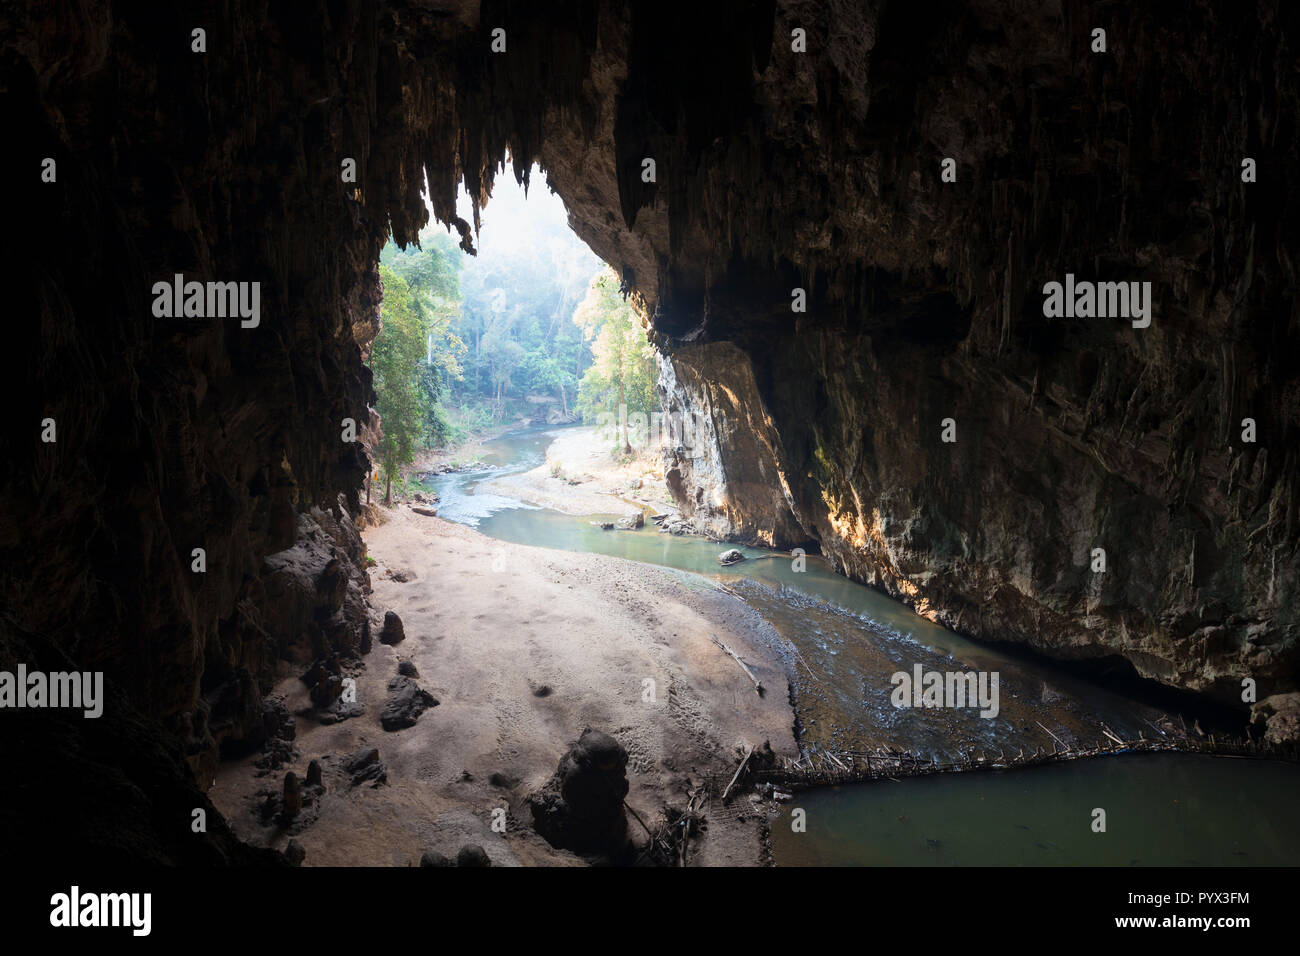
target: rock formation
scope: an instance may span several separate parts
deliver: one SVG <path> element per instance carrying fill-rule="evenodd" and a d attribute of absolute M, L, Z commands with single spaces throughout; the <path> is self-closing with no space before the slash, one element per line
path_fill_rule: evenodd
<path fill-rule="evenodd" d="M 629 787 L 626 775 L 628 754 L 612 736 L 587 728 L 562 758 L 554 775 L 541 790 L 529 797 L 535 830 L 553 845 L 583 853 L 617 856 L 625 847 L 627 842 L 627 825 L 623 802 Z"/>
<path fill-rule="evenodd" d="M 388 731 L 394 731 L 413 726 L 424 711 L 432 707 L 438 706 L 439 702 L 433 695 L 419 686 L 414 679 L 404 676 L 397 676 L 388 683 L 389 696 L 380 718 L 381 726 Z"/>

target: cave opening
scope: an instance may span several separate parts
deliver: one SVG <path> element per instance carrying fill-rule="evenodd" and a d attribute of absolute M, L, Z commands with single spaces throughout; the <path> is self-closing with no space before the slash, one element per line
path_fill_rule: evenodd
<path fill-rule="evenodd" d="M 405 247 L 390 237 L 377 263 L 384 291 L 378 332 L 367 357 L 376 393 L 377 438 L 368 449 L 384 483 L 384 503 L 391 504 L 393 476 L 404 489 L 412 476 L 443 474 L 471 463 L 486 439 L 527 427 L 589 426 L 585 444 L 604 442 L 622 466 L 637 464 L 645 481 L 660 481 L 658 434 L 650 427 L 660 419 L 656 387 L 658 353 L 649 340 L 645 319 L 628 300 L 615 273 L 572 232 L 562 199 L 548 189 L 545 173 L 535 164 L 521 182 L 513 176 L 498 176 L 489 203 L 478 211 L 462 184 L 456 213 L 477 223 L 472 254 L 451 240 L 450 231 L 431 225 Z M 553 477 L 565 477 L 565 463 L 552 462 Z"/>

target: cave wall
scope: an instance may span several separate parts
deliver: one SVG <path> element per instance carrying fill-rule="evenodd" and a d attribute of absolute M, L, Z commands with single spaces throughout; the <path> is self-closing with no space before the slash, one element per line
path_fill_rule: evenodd
<path fill-rule="evenodd" d="M 4 151 L 5 171 L 23 203 L 4 244 L 7 270 L 14 277 L 10 422 L 0 453 L 0 668 L 103 671 L 112 710 L 96 722 L 65 712 L 3 713 L 22 733 L 0 732 L 5 765 L 50 768 L 47 788 L 38 772 L 0 801 L 4 830 L 44 854 L 65 842 L 87 859 L 171 862 L 264 860 L 238 845 L 203 795 L 219 758 L 255 747 L 266 733 L 261 698 L 276 676 L 308 660 L 359 651 L 369 618 L 363 547 L 353 522 L 368 461 L 363 444 L 343 440 L 346 418 L 363 438 L 374 433 L 370 376 L 363 362 L 379 326 L 378 252 L 389 235 L 411 242 L 429 219 L 422 191 L 472 250 L 471 224 L 455 216 L 456 187 L 463 179 L 481 203 L 510 141 L 526 171 L 550 101 L 572 100 L 587 67 L 589 3 L 549 12 L 521 2 L 487 6 L 511 24 L 513 57 L 490 61 L 480 40 L 477 3 L 235 3 L 27 2 L 0 9 L 0 81 L 5 129 L 21 147 Z M 237 319 L 163 318 L 154 313 L 153 284 L 180 274 L 187 280 L 260 283 L 260 321 L 248 329 Z M 206 833 L 194 833 L 190 813 L 202 806 L 214 820 Z M 101 802 L 102 817 L 75 812 L 88 794 Z M 206 570 L 193 571 L 193 548 L 204 549 Z M 356 160 L 355 182 L 342 177 L 344 159 Z M 56 161 L 54 181 L 42 181 L 46 158 Z M 46 418 L 55 421 L 56 441 L 43 441 Z M 545 18 L 562 36 L 527 26 Z"/>
<path fill-rule="evenodd" d="M 698 534 L 760 547 L 789 549 L 810 543 L 810 537 L 791 512 L 790 490 L 781 467 L 785 457 L 775 427 L 767 415 L 748 356 L 729 342 L 683 346 L 670 355 L 661 355 L 659 380 L 665 481 L 683 516 Z"/>
<path fill-rule="evenodd" d="M 677 473 L 681 507 L 717 501 L 704 522 L 739 541 L 761 537 L 786 507 L 840 571 L 904 599 L 926 615 L 979 638 L 1018 642 L 1061 659 L 1121 657 L 1142 677 L 1209 695 L 1242 710 L 1242 678 L 1254 678 L 1260 702 L 1254 716 L 1280 739 L 1297 733 L 1297 532 L 1300 530 L 1295 213 L 1297 12 L 1285 4 L 1148 4 L 1137 10 L 1079 3 L 801 4 L 749 5 L 752 32 L 769 11 L 774 39 L 767 57 L 754 53 L 746 77 L 701 77 L 666 56 L 624 87 L 657 88 L 678 110 L 652 108 L 636 142 L 661 175 L 655 196 L 623 183 L 621 195 L 651 204 L 636 211 L 632 230 L 651 237 L 657 257 L 654 286 L 639 267 L 633 276 L 652 312 L 656 339 L 671 358 L 661 384 L 674 405 L 710 403 L 702 382 L 753 379 L 743 417 L 775 435 L 774 462 L 787 495 L 726 481 L 724 462 L 747 458 L 756 432 L 749 427 L 718 433 L 722 446 Z M 1152 282 L 1155 318 L 1143 330 L 1123 319 L 1045 319 L 1041 289 L 1071 271 L 1081 279 Z M 707 49 L 752 49 L 752 37 L 701 25 L 676 48 L 705 59 Z M 599 220 L 584 234 L 589 211 L 572 208 L 578 231 L 609 256 Z M 810 55 L 792 54 L 787 37 L 796 25 L 808 30 Z M 957 182 L 940 181 L 940 159 L 957 158 Z M 1094 26 L 1108 30 L 1108 53 L 1089 49 Z M 746 65 L 715 56 L 709 70 L 746 72 Z M 739 352 L 727 371 L 719 368 L 717 342 Z M 1092 548 L 1105 548 L 1108 570 L 1091 572 Z M 791 311 L 791 289 L 807 291 L 806 313 Z M 1258 182 L 1241 182 L 1241 159 L 1251 157 Z M 1257 442 L 1242 442 L 1242 419 L 1256 421 Z M 952 418 L 957 442 L 941 442 L 942 420 Z"/>
<path fill-rule="evenodd" d="M 364 190 L 340 182 L 341 157 L 366 158 L 379 121 L 375 96 L 379 16 L 366 4 L 331 4 L 309 20 L 288 4 L 32 4 L 7 7 L 0 24 L 6 128 L 17 142 L 8 179 L 23 198 L 6 250 L 6 269 L 23 280 L 10 329 L 16 402 L 1 461 L 0 547 L 4 563 L 0 668 L 42 661 L 103 673 L 114 694 L 103 719 L 27 716 L 28 733 L 3 735 L 34 773 L 30 784 L 3 802 L 6 831 L 40 840 L 76 839 L 86 858 L 243 862 L 264 857 L 241 849 L 202 795 L 221 754 L 257 744 L 263 734 L 262 696 L 296 645 L 323 655 L 357 646 L 366 615 L 359 535 L 346 531 L 368 463 L 362 445 L 342 441 L 344 418 L 368 425 L 373 391 L 360 355 L 378 330 L 379 280 L 374 265 L 388 221 L 365 211 Z M 239 319 L 155 318 L 152 286 L 178 273 L 193 281 L 260 281 L 260 324 L 244 329 Z M 270 557 L 311 551 L 292 583 Z M 56 815 L 85 822 L 44 832 L 32 822 Z M 192 833 L 192 807 L 208 808 L 209 833 Z M 38 179 L 44 157 L 57 161 L 54 183 Z M 207 52 L 191 50 L 194 27 L 206 29 Z M 337 532 L 300 541 L 302 523 Z M 55 420 L 57 442 L 42 442 L 40 422 Z M 101 810 L 89 820 L 76 807 L 93 798 Z M 193 571 L 193 548 L 205 550 L 206 571 Z M 285 592 L 304 588 L 313 593 L 295 603 Z"/>
<path fill-rule="evenodd" d="M 810 537 L 839 569 L 976 638 L 1023 643 L 1059 659 L 1124 658 L 1140 676 L 1207 695 L 1243 710 L 1242 678 L 1258 682 L 1255 714 L 1280 739 L 1299 732 L 1296 548 L 1300 531 L 1300 393 L 1295 271 L 1299 193 L 1295 182 L 1298 12 L 1286 3 L 1107 5 L 992 1 L 969 3 L 733 3 L 699 16 L 688 4 L 629 4 L 626 20 L 603 9 L 584 100 L 592 125 L 550 128 L 539 152 L 579 234 L 617 267 L 646 310 L 662 351 L 664 407 L 701 409 L 703 439 L 693 455 L 667 449 L 667 477 L 681 507 L 709 534 L 782 547 Z M 1082 280 L 1151 282 L 1154 318 L 1146 329 L 1119 318 L 1044 318 L 1042 287 L 1070 272 Z M 656 159 L 657 183 L 641 182 L 641 158 Z M 957 182 L 940 180 L 943 158 L 956 159 Z M 791 51 L 793 29 L 806 30 L 808 53 Z M 1107 572 L 1091 572 L 1092 549 L 1106 550 Z M 1256 161 L 1257 182 L 1242 183 L 1242 158 Z M 945 418 L 956 421 L 957 443 L 940 441 Z M 1241 441 L 1243 418 L 1255 419 L 1257 441 Z M 1091 50 L 1096 27 L 1107 31 L 1107 52 Z M 795 287 L 807 293 L 806 312 L 791 310 Z"/>
<path fill-rule="evenodd" d="M 253 698 L 287 648 L 354 641 L 365 575 L 347 535 L 314 534 L 320 592 L 290 619 L 269 614 L 267 590 L 308 518 L 346 523 L 367 465 L 363 448 L 340 440 L 342 418 L 366 422 L 372 391 L 362 357 L 378 326 L 377 251 L 388 234 L 409 242 L 428 219 L 421 190 L 471 249 L 475 224 L 457 219 L 454 192 L 462 178 L 481 205 L 508 150 L 518 178 L 537 160 L 569 206 L 573 228 L 618 270 L 668 360 L 667 399 L 719 409 L 710 458 L 679 473 L 682 497 L 727 488 L 708 517 L 718 531 L 747 540 L 813 538 L 840 568 L 979 638 L 1020 640 L 1057 655 L 1122 654 L 1153 679 L 1234 700 L 1240 675 L 1255 676 L 1282 726 L 1297 667 L 1295 550 L 1300 529 L 1295 305 L 1296 217 L 1296 9 L 1282 2 L 1116 5 L 995 0 L 935 3 L 763 0 L 524 3 L 517 0 L 154 5 L 28 1 L 0 10 L 0 63 L 10 182 L 24 203 L 4 250 L 14 276 L 12 401 L 0 462 L 0 665 L 51 659 L 106 671 L 130 734 L 164 734 L 174 749 L 142 747 L 156 771 L 195 790 L 224 744 L 255 733 Z M 1150 329 L 1110 320 L 1044 320 L 1039 289 L 1070 270 L 1082 278 L 1149 280 L 1157 291 Z M 150 287 L 178 272 L 191 279 L 261 282 L 261 323 L 154 318 Z M 45 755 L 102 762 L 103 733 Z M 155 858 L 185 859 L 190 836 L 170 833 L 147 850 Z M 1111 569 L 1098 581 L 1081 564 L 1090 545 L 1106 546 Z M 1088 50 L 1093 26 L 1108 29 L 1108 53 Z M 1236 440 L 1245 416 L 1258 421 L 1257 444 Z M 1241 184 L 1241 157 L 1256 158 L 1259 182 Z M 958 443 L 938 442 L 943 417 L 957 420 Z M 957 158 L 957 183 L 939 181 L 942 157 Z M 207 573 L 190 571 L 191 548 L 207 549 Z M 507 30 L 507 52 L 488 52 L 495 26 Z M 42 158 L 57 160 L 57 182 L 40 182 Z M 792 288 L 807 290 L 807 312 L 790 311 Z M 57 420 L 57 443 L 40 441 L 43 418 Z M 807 31 L 807 53 L 790 50 L 793 28 Z M 357 159 L 357 182 L 341 180 L 343 158 Z M 191 50 L 193 28 L 206 29 L 207 52 Z M 643 158 L 656 159 L 656 182 L 640 179 Z"/>

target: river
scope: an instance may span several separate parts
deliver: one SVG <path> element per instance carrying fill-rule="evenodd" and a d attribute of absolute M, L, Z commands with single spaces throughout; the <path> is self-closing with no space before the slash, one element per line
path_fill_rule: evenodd
<path fill-rule="evenodd" d="M 836 574 L 814 555 L 802 561 L 742 546 L 747 561 L 721 568 L 716 555 L 727 546 L 701 539 L 660 534 L 652 524 L 635 531 L 603 531 L 589 523 L 595 516 L 570 516 L 476 489 L 480 482 L 542 465 L 555 429 L 525 429 L 485 443 L 484 468 L 431 477 L 421 485 L 439 496 L 438 515 L 507 542 L 616 556 L 693 572 L 728 587 L 760 613 L 796 651 L 793 684 L 806 750 L 867 751 L 893 747 L 942 760 L 1052 748 L 1051 734 L 1074 747 L 1102 741 L 1105 729 L 1126 739 L 1159 737 L 1170 719 L 1161 711 L 1011 651 L 973 642 L 921 617 L 901 603 Z M 1180 754 L 1114 756 L 1022 770 L 938 775 L 801 792 L 772 827 L 773 853 L 777 864 L 1024 865 L 1295 865 L 1300 863 L 1300 831 L 1292 806 L 1300 784 L 1300 767 L 1284 763 Z M 920 665 L 923 670 L 998 672 L 1000 712 L 988 719 L 973 708 L 896 708 L 891 702 L 891 675 Z M 790 810 L 805 811 L 806 830 L 791 826 Z M 1094 809 L 1106 811 L 1106 831 L 1094 831 Z"/>

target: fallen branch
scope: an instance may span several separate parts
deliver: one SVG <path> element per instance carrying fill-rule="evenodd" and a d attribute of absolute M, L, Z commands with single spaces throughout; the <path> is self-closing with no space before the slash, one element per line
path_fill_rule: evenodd
<path fill-rule="evenodd" d="M 725 803 L 729 793 L 741 775 L 754 751 L 754 747 L 750 746 L 735 773 L 722 793 L 721 800 Z"/>
<path fill-rule="evenodd" d="M 1038 721 L 1034 722 L 1052 737 L 1054 741 L 1061 744 L 1062 748 L 1068 752 L 1070 748 L 1058 737 L 1052 732 Z"/>
<path fill-rule="evenodd" d="M 632 815 L 652 839 L 653 839 L 655 835 L 631 806 L 626 801 L 622 801 L 624 806 Z"/>
<path fill-rule="evenodd" d="M 765 691 L 761 683 L 753 674 L 740 657 L 728 646 L 717 638 L 716 635 L 711 635 L 713 642 L 735 660 L 754 684 L 756 692 L 762 697 Z"/>

